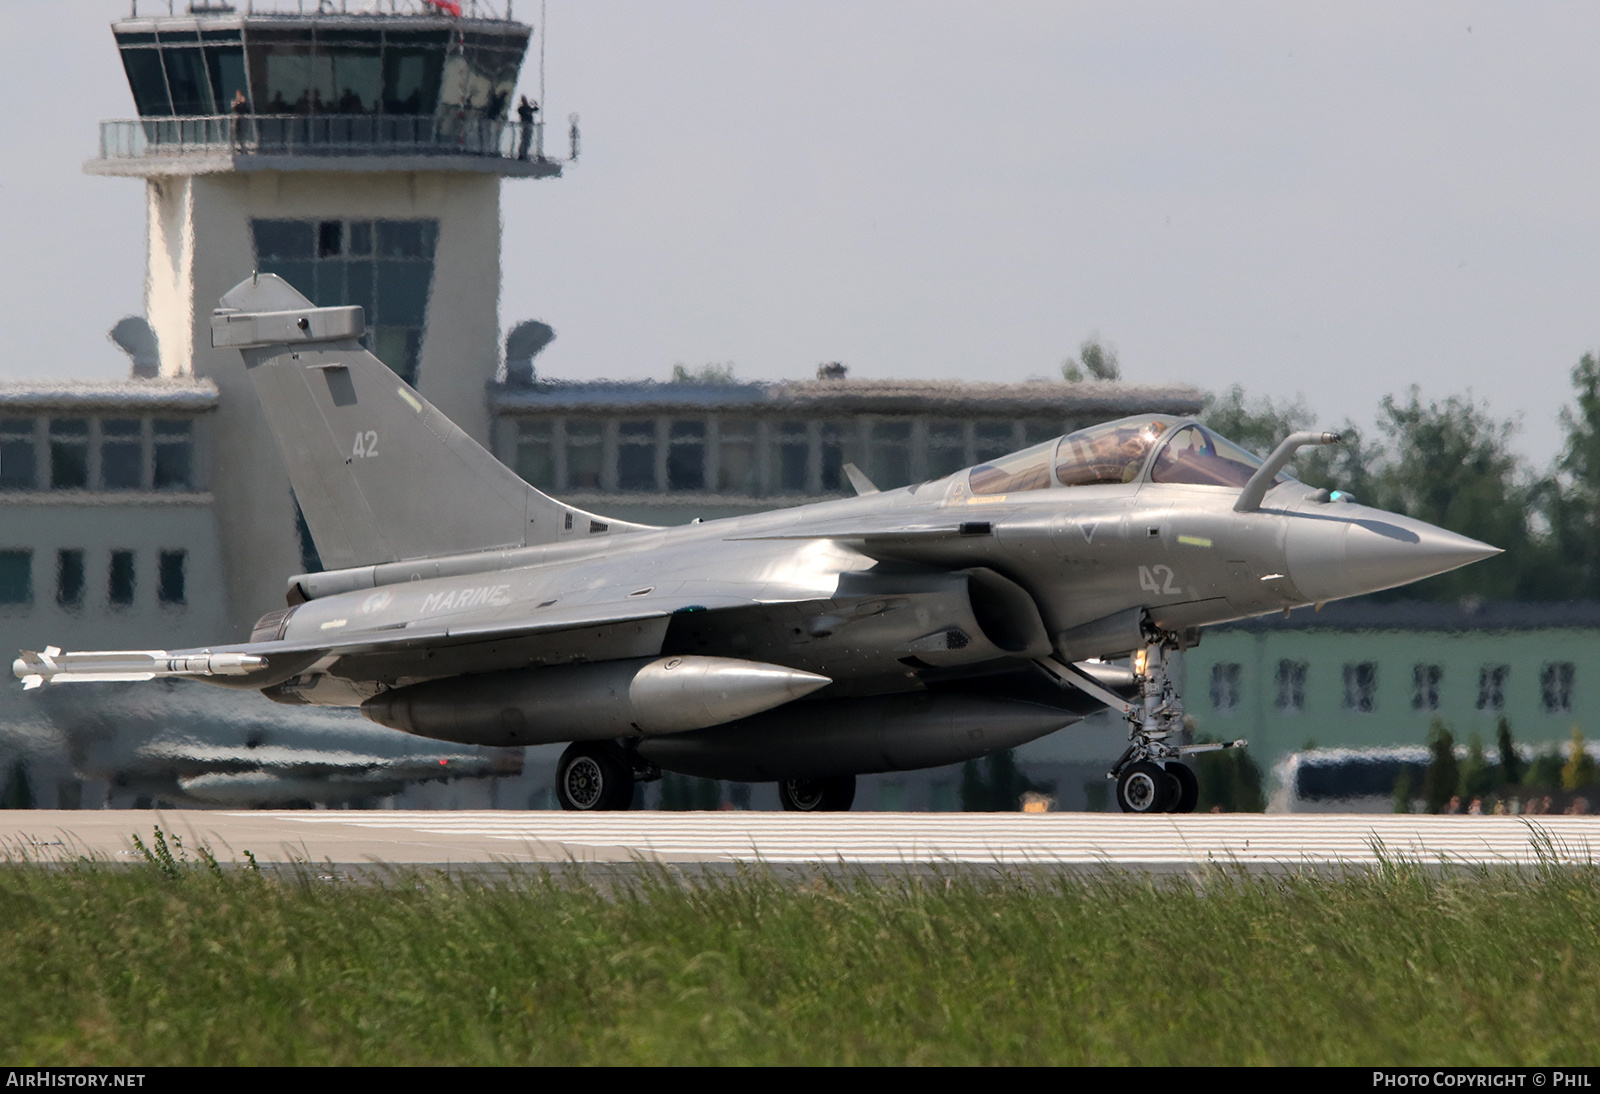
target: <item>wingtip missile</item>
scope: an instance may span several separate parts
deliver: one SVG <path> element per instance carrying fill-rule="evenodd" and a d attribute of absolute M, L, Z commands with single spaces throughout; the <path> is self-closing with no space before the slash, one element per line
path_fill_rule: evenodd
<path fill-rule="evenodd" d="M 13 674 L 23 682 L 24 690 L 31 690 L 45 684 L 144 681 L 161 677 L 244 676 L 265 667 L 267 662 L 264 657 L 240 653 L 222 653 L 174 654 L 160 650 L 136 651 L 92 651 L 64 653 L 57 647 L 47 646 L 43 651 L 23 651 L 13 664 Z"/>

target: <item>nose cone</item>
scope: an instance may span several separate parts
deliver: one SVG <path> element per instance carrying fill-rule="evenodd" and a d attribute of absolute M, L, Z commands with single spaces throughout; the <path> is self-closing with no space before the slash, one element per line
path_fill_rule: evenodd
<path fill-rule="evenodd" d="M 1502 553 L 1500 549 L 1413 519 L 1361 506 L 1340 504 L 1320 506 L 1297 513 L 1292 520 L 1285 547 L 1292 582 L 1309 599 L 1320 602 L 1387 589 L 1430 577 Z"/>

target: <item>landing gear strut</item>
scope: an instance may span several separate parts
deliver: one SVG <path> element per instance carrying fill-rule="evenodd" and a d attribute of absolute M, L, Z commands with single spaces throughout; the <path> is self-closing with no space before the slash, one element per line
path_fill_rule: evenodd
<path fill-rule="evenodd" d="M 1124 715 L 1129 725 L 1130 744 L 1107 775 L 1116 781 L 1118 804 L 1122 811 L 1132 813 L 1192 813 L 1198 802 L 1198 779 L 1181 757 L 1191 754 L 1246 745 L 1245 740 L 1210 744 L 1182 744 L 1183 720 L 1182 705 L 1168 671 L 1168 654 L 1179 647 L 1174 636 L 1158 633 L 1134 658 L 1133 668 L 1138 695 L 1132 702 L 1123 699 L 1075 666 L 1048 657 L 1035 662 L 1060 684 L 1081 689 Z"/>

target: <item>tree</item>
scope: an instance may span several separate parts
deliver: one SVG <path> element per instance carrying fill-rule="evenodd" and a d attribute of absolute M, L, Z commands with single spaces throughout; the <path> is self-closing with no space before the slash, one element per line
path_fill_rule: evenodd
<path fill-rule="evenodd" d="M 1508 720 L 1503 714 L 1497 721 L 1497 745 L 1499 756 L 1499 777 L 1502 785 L 1516 785 L 1521 782 L 1525 766 L 1513 740 Z"/>
<path fill-rule="evenodd" d="M 1454 738 L 1441 719 L 1435 718 L 1431 724 L 1428 742 L 1430 761 L 1423 778 L 1422 796 L 1427 812 L 1434 814 L 1441 813 L 1447 806 L 1450 798 L 1458 794 L 1460 786 L 1460 772 L 1454 749 Z"/>
<path fill-rule="evenodd" d="M 737 383 L 734 373 L 734 362 L 729 361 L 722 363 L 710 363 L 691 369 L 681 363 L 673 364 L 670 382 L 674 384 L 692 384 L 710 386 L 725 386 Z"/>
<path fill-rule="evenodd" d="M 1082 382 L 1086 377 L 1101 381 L 1115 381 L 1121 378 L 1118 356 L 1114 347 L 1100 343 L 1096 334 L 1081 343 L 1078 359 L 1069 358 L 1062 365 L 1062 377 L 1069 382 Z"/>
<path fill-rule="evenodd" d="M 1461 793 L 1464 799 L 1481 798 L 1494 791 L 1498 775 L 1498 768 L 1488 762 L 1480 734 L 1473 733 L 1469 740 L 1467 757 L 1460 774 Z"/>
<path fill-rule="evenodd" d="M 1005 812 L 1019 810 L 1023 794 L 1030 792 L 1046 793 L 1054 788 L 1035 783 L 1017 768 L 1014 750 L 1007 749 L 991 754 L 983 760 L 969 760 L 963 765 L 961 791 L 962 810 L 968 812 Z M 987 776 L 982 770 L 987 766 Z"/>
<path fill-rule="evenodd" d="M 1530 544 L 1527 510 L 1530 492 L 1510 443 L 1515 423 L 1493 419 L 1485 407 L 1456 395 L 1423 404 L 1418 387 L 1412 386 L 1404 403 L 1389 395 L 1382 400 L 1379 425 L 1387 440 L 1387 461 L 1376 478 L 1376 496 L 1368 499 L 1377 505 L 1501 547 L 1505 555 L 1407 587 L 1400 595 L 1412 599 L 1453 600 L 1469 594 L 1512 600 L 1522 591 L 1518 588 L 1523 556 Z"/>
<path fill-rule="evenodd" d="M 1536 596 L 1558 599 L 1577 597 L 1600 597 L 1600 357 L 1586 352 L 1571 372 L 1577 407 L 1563 407 L 1560 420 L 1566 437 L 1553 474 L 1535 484 L 1530 505 L 1548 529 L 1538 567 L 1543 577 L 1540 587 L 1529 590 Z"/>
<path fill-rule="evenodd" d="M 1594 761 L 1587 752 L 1581 731 L 1575 726 L 1572 730 L 1572 740 L 1571 751 L 1568 761 L 1562 768 L 1560 774 L 1561 787 L 1565 790 L 1576 790 L 1589 785 L 1595 781 L 1596 768 Z"/>
<path fill-rule="evenodd" d="M 665 811 L 718 810 L 722 800 L 722 787 L 718 780 L 679 775 L 672 773 L 663 773 L 659 809 Z"/>
<path fill-rule="evenodd" d="M 1219 807 L 1224 812 L 1264 812 L 1266 804 L 1263 789 L 1262 772 L 1246 749 L 1236 748 L 1196 754 L 1195 771 L 1199 786 L 1197 812 L 1208 812 Z"/>
<path fill-rule="evenodd" d="M 1411 814 L 1414 796 L 1411 772 L 1408 765 L 1402 763 L 1395 785 L 1393 793 L 1393 812 L 1397 814 Z"/>
<path fill-rule="evenodd" d="M 1266 396 L 1248 397 L 1242 385 L 1235 384 L 1222 394 L 1208 393 L 1199 419 L 1210 429 L 1264 458 L 1290 434 L 1317 426 L 1317 418 L 1302 400 L 1276 402 Z M 1301 448 L 1290 465 L 1290 473 L 1309 486 L 1341 490 L 1363 500 L 1370 500 L 1373 467 L 1379 452 L 1364 443 L 1361 431 L 1348 419 L 1338 431 L 1344 441 L 1339 445 Z"/>

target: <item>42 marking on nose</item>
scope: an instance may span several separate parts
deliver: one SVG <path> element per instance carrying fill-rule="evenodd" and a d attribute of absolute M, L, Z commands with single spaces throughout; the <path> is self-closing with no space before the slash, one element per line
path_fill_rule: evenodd
<path fill-rule="evenodd" d="M 1139 566 L 1139 583 L 1142 590 L 1158 595 L 1181 595 L 1183 589 L 1175 583 L 1175 573 L 1169 566 L 1162 564 L 1151 566 Z"/>

